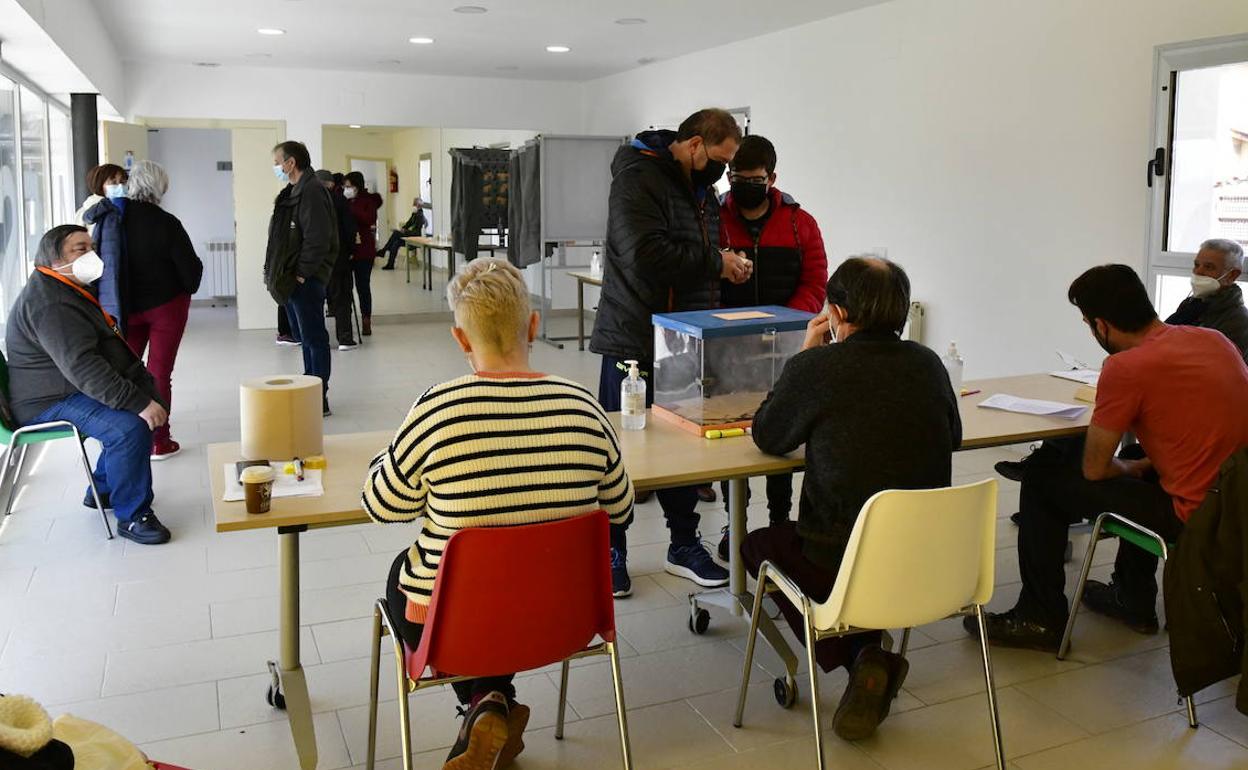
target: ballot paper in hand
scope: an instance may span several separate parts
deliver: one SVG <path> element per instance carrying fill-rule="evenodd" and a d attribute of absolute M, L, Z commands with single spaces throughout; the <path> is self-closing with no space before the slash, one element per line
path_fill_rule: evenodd
<path fill-rule="evenodd" d="M 272 498 L 287 497 L 320 496 L 324 494 L 322 479 L 322 471 L 318 469 L 304 469 L 304 481 L 297 480 L 295 476 L 284 472 L 285 463 L 271 463 L 276 475 L 271 494 Z M 225 463 L 224 468 L 225 483 L 223 501 L 232 502 L 244 500 L 244 492 L 235 463 Z"/>
<path fill-rule="evenodd" d="M 1086 406 L 1041 400 L 1024 398 L 1003 394 L 994 394 L 977 405 L 982 408 L 996 409 L 1016 413 L 1055 417 L 1070 420 L 1078 419 L 1086 410 Z"/>

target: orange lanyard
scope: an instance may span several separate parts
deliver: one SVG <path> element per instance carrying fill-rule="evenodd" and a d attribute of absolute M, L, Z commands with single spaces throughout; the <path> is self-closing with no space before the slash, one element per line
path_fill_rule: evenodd
<path fill-rule="evenodd" d="M 66 277 L 47 267 L 40 266 L 35 269 L 43 274 L 61 282 L 75 290 L 98 308 L 112 331 L 120 336 L 120 331 L 115 320 L 108 312 L 104 310 L 96 297 Z"/>

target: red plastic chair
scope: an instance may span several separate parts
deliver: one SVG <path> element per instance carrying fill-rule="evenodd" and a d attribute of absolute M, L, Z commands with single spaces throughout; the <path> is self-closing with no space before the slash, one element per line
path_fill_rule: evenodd
<path fill-rule="evenodd" d="M 507 675 L 563 662 L 555 737 L 562 740 L 570 660 L 591 655 L 607 655 L 611 662 L 624 768 L 633 770 L 616 637 L 609 559 L 608 518 L 603 510 L 585 515 L 536 525 L 460 530 L 449 539 L 440 564 L 420 645 L 417 650 L 409 650 L 395 631 L 395 621 L 384 598 L 375 603 L 372 647 L 367 768 L 374 768 L 381 641 L 387 633 L 393 640 L 399 694 L 400 735 L 404 770 L 412 770 L 408 695 L 421 689 L 471 678 Z"/>

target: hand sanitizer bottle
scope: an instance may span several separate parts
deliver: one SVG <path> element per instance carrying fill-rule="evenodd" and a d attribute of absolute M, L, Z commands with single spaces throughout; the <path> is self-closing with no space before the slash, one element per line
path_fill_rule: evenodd
<path fill-rule="evenodd" d="M 963 379 L 964 362 L 958 351 L 956 345 L 956 341 L 951 341 L 947 352 L 942 361 L 948 372 L 949 378 L 955 395 L 960 395 Z"/>
<path fill-rule="evenodd" d="M 641 378 L 638 361 L 630 360 L 625 362 L 629 367 L 629 376 L 621 383 L 621 400 L 622 426 L 624 430 L 644 430 L 646 423 L 646 382 Z"/>

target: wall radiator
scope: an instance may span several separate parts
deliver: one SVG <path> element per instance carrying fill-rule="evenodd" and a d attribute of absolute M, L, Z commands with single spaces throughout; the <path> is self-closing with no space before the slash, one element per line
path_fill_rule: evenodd
<path fill-rule="evenodd" d="M 236 298 L 236 246 L 234 240 L 209 240 L 206 244 L 206 254 L 204 280 L 200 291 L 214 298 Z"/>
<path fill-rule="evenodd" d="M 923 343 L 924 335 L 924 328 L 925 309 L 922 303 L 916 301 L 911 303 L 907 323 L 902 332 L 901 339 Z"/>

